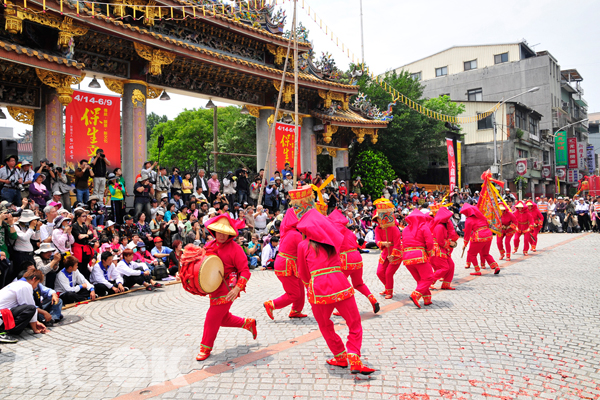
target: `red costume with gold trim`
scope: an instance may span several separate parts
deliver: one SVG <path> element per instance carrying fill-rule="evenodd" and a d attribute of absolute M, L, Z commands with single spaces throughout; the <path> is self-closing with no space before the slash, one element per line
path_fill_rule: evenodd
<path fill-rule="evenodd" d="M 224 278 L 217 290 L 210 294 L 210 306 L 207 312 L 204 324 L 204 330 L 199 353 L 197 357 L 199 361 L 206 359 L 210 354 L 220 327 L 230 327 L 241 328 L 251 331 L 256 340 L 256 320 L 249 318 L 243 318 L 235 316 L 229 312 L 233 302 L 226 299 L 230 289 L 227 283 L 233 280 L 232 274 L 237 274 L 237 281 L 234 285 L 244 292 L 247 283 L 251 275 L 245 253 L 241 246 L 234 241 L 243 222 L 231 219 L 227 213 L 210 219 L 205 225 L 212 235 L 216 237 L 216 232 L 222 232 L 215 226 L 228 226 L 232 230 L 228 239 L 223 243 L 213 240 L 206 244 L 204 249 L 208 255 L 213 254 L 219 257 L 223 263 L 224 271 Z M 200 261 L 200 254 L 205 253 L 195 246 L 187 246 L 181 263 L 192 263 Z"/>
<path fill-rule="evenodd" d="M 290 208 L 286 213 L 280 226 L 280 230 L 281 238 L 279 246 L 279 251 L 275 260 L 274 270 L 275 274 L 282 284 L 285 292 L 281 297 L 263 303 L 269 317 L 274 320 L 273 310 L 281 309 L 292 303 L 292 307 L 289 318 L 302 318 L 307 316 L 301 313 L 305 303 L 305 291 L 301 281 L 298 277 L 297 268 L 297 262 L 298 244 L 303 240 L 301 234 L 296 228 L 298 220 L 294 210 Z"/>
<path fill-rule="evenodd" d="M 537 241 L 538 239 L 538 235 L 543 226 L 543 220 L 544 222 L 543 216 L 538 207 L 534 202 L 528 201 L 526 204 L 528 211 L 532 218 L 532 223 L 533 221 L 530 238 L 530 243 L 532 251 L 536 252 Z"/>
<path fill-rule="evenodd" d="M 387 299 L 392 298 L 393 294 L 394 280 L 394 276 L 401 264 L 402 260 L 402 235 L 396 224 L 396 220 L 394 214 L 394 206 L 388 199 L 377 199 L 374 203 L 377 209 L 376 217 L 378 221 L 378 225 L 375 229 L 375 240 L 377 245 L 381 250 L 377 271 L 377 276 L 383 284 L 386 289 L 380 294 L 384 294 Z M 384 247 L 384 243 L 389 244 Z"/>
<path fill-rule="evenodd" d="M 469 245 L 467 256 L 467 269 L 472 264 L 476 271 L 470 275 L 481 275 L 480 269 L 478 262 L 477 255 L 480 255 L 482 263 L 487 262 L 493 270 L 494 268 L 497 275 L 500 271 L 499 265 L 489 253 L 490 252 L 493 234 L 489 227 L 488 221 L 478 208 L 465 203 L 459 212 L 466 216 L 464 235 L 464 246 Z"/>
<path fill-rule="evenodd" d="M 352 373 L 371 374 L 374 370 L 364 366 L 360 360 L 362 341 L 362 324 L 354 296 L 354 290 L 346 277 L 342 272 L 338 255 L 344 238 L 335 227 L 321 214 L 316 210 L 311 210 L 305 214 L 296 227 L 307 237 L 298 245 L 298 274 L 308 289 L 308 298 L 322 334 L 329 348 L 335 356 L 327 363 L 345 368 L 350 364 Z M 335 331 L 334 325 L 330 318 L 334 308 L 338 310 L 346 322 L 349 330 L 348 339 L 346 345 Z M 328 245 L 334 253 L 330 255 L 322 244 Z"/>
<path fill-rule="evenodd" d="M 453 278 L 455 267 L 451 254 L 459 237 L 450 219 L 453 213 L 445 207 L 441 207 L 437 212 L 434 219 L 430 224 L 430 229 L 432 233 L 434 242 L 434 248 L 433 255 L 429 258 L 434 271 L 433 278 L 434 283 L 438 280 L 443 280 L 442 289 L 447 290 L 453 290 L 451 283 Z"/>
<path fill-rule="evenodd" d="M 516 231 L 517 227 L 517 221 L 514 215 L 511 211 L 506 209 L 507 208 L 500 204 L 500 209 L 502 212 L 501 220 L 502 228 L 501 234 L 496 236 L 497 245 L 501 255 L 500 260 L 501 260 L 506 256 L 507 261 L 510 261 L 511 255 L 511 242 L 512 238 Z M 504 242 L 506 249 L 504 249 L 503 242 Z"/>
<path fill-rule="evenodd" d="M 531 236 L 531 230 L 533 227 L 533 219 L 521 200 L 515 206 L 516 210 L 517 210 L 514 214 L 515 218 L 517 221 L 517 228 L 514 237 L 514 252 L 515 254 L 518 250 L 521 235 L 525 236 L 524 237 L 524 248 L 523 252 L 526 256 L 528 253 Z"/>
<path fill-rule="evenodd" d="M 430 217 L 415 208 L 405 219 L 408 225 L 402 232 L 403 254 L 403 263 L 411 274 L 417 283 L 416 289 L 410 296 L 415 305 L 420 308 L 419 301 L 423 297 L 425 305 L 432 305 L 430 287 L 434 280 L 432 267 L 429 261 L 429 257 L 433 252 L 434 247 L 433 236 L 429 227 Z"/>
<path fill-rule="evenodd" d="M 354 289 L 358 291 L 368 298 L 376 314 L 379 310 L 379 305 L 375 297 L 364 282 L 363 277 L 363 264 L 362 257 L 358 249 L 358 245 L 356 237 L 347 227 L 348 221 L 340 211 L 336 209 L 327 218 L 338 228 L 340 233 L 343 235 L 343 239 L 340 250 L 340 255 L 341 269 L 345 276 L 350 278 Z"/>

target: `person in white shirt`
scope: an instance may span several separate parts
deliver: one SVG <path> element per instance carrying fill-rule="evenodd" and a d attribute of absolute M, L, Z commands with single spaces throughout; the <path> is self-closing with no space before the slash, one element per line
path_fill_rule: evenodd
<path fill-rule="evenodd" d="M 94 285 L 95 291 L 99 297 L 100 296 L 110 295 L 124 292 L 125 290 L 123 284 L 124 283 L 123 278 L 118 272 L 115 265 L 113 263 L 113 254 L 107 250 L 100 255 L 100 262 L 95 264 L 91 272 L 90 280 Z"/>
<path fill-rule="evenodd" d="M 584 232 L 591 230 L 591 220 L 589 214 L 589 208 L 590 210 L 589 204 L 586 203 L 583 197 L 580 197 L 575 207 L 575 212 L 577 216 L 578 222 L 579 225 Z"/>
<path fill-rule="evenodd" d="M 47 222 L 40 229 L 40 239 L 42 242 L 51 243 L 52 241 L 52 235 L 54 228 L 54 222 L 58 215 L 57 210 L 61 207 L 60 203 L 50 202 L 43 210 L 46 217 Z"/>
<path fill-rule="evenodd" d="M 94 287 L 78 270 L 78 265 L 79 261 L 73 256 L 69 256 L 65 258 L 64 264 L 64 268 L 57 274 L 55 284 L 55 289 L 58 293 L 64 304 L 74 303 L 84 301 L 88 299 L 96 300 L 96 295 Z"/>
<path fill-rule="evenodd" d="M 29 323 L 34 333 L 44 333 L 48 332 L 44 324 L 38 322 L 38 314 L 37 309 L 33 295 L 33 291 L 43 280 L 43 273 L 40 271 L 31 271 L 25 274 L 25 281 L 19 280 L 11 283 L 0 290 L 0 343 L 16 343 L 17 339 L 12 335 L 19 335 Z"/>
<path fill-rule="evenodd" d="M 21 216 L 18 221 L 14 226 L 18 236 L 13 247 L 14 252 L 11 256 L 11 260 L 13 264 L 13 268 L 10 270 L 11 274 L 6 277 L 10 283 L 22 270 L 21 265 L 24 261 L 29 261 L 33 262 L 34 250 L 31 240 L 40 240 L 40 230 L 42 223 L 32 210 L 28 210 L 23 210 Z"/>
<path fill-rule="evenodd" d="M 279 237 L 273 235 L 270 239 L 268 244 L 264 246 L 261 256 L 261 263 L 262 267 L 258 270 L 270 269 L 274 269 L 275 258 L 278 251 Z"/>
<path fill-rule="evenodd" d="M 267 213 L 266 214 L 262 205 L 258 205 L 256 209 L 257 211 L 254 215 L 255 227 L 255 231 L 259 233 L 260 236 L 260 234 L 265 232 L 267 225 L 268 214 Z"/>
<path fill-rule="evenodd" d="M 135 284 L 142 285 L 149 291 L 151 291 L 155 288 L 161 288 L 163 285 L 152 280 L 151 274 L 149 269 L 144 263 L 137 263 L 133 261 L 133 251 L 130 249 L 125 249 L 122 254 L 122 260 L 117 265 L 117 271 L 123 278 L 123 287 L 132 288 Z"/>

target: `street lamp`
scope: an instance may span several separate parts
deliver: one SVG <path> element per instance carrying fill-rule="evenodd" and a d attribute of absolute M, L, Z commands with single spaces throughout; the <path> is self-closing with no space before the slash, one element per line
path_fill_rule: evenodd
<path fill-rule="evenodd" d="M 589 118 L 587 118 L 582 120 L 569 124 L 557 129 L 554 133 L 548 136 L 556 137 L 558 132 L 562 131 L 562 130 L 575 125 L 585 122 L 589 120 Z"/>
<path fill-rule="evenodd" d="M 7 118 L 3 111 L 0 109 L 0 119 L 7 119 Z"/>
<path fill-rule="evenodd" d="M 520 93 L 498 103 L 496 108 L 494 106 L 494 111 L 492 115 L 493 119 L 493 135 L 494 161 L 492 169 L 496 177 L 498 173 L 498 168 L 497 145 L 497 136 L 496 111 L 503 105 L 507 102 L 517 97 L 521 96 L 525 94 L 536 92 L 541 88 L 535 87 L 524 92 Z"/>
<path fill-rule="evenodd" d="M 89 88 L 93 88 L 97 89 L 102 87 L 101 86 L 99 82 L 97 80 L 95 74 L 93 78 L 93 79 L 88 86 Z"/>
<path fill-rule="evenodd" d="M 246 106 L 247 105 L 243 105 L 243 106 L 240 111 L 241 114 L 244 115 L 248 115 L 249 113 L 249 111 Z"/>
<path fill-rule="evenodd" d="M 170 100 L 170 96 L 167 94 L 166 90 L 163 90 L 163 92 L 160 97 L 161 102 L 162 101 L 166 101 Z"/>

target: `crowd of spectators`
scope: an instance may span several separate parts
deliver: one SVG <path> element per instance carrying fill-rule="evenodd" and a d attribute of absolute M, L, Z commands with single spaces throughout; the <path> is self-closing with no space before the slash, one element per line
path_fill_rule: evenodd
<path fill-rule="evenodd" d="M 244 248 L 250 269 L 271 270 L 278 251 L 280 222 L 290 205 L 289 192 L 295 188 L 290 165 L 266 178 L 263 169 L 254 174 L 245 168 L 227 172 L 220 179 L 217 173 L 208 173 L 203 169 L 193 172 L 166 168 L 151 162 L 143 163 L 132 188 L 127 186 L 120 168 L 110 168 L 111 164 L 100 148 L 91 160 L 81 160 L 72 177 L 45 160 L 35 167 L 12 156 L 6 158 L 0 170 L 1 199 L 0 212 L 0 310 L 12 310 L 12 316 L 0 314 L 0 342 L 11 342 L 29 324 L 33 332 L 45 332 L 46 327 L 61 320 L 61 306 L 125 292 L 136 286 L 149 291 L 162 287 L 161 281 L 178 280 L 179 262 L 186 244 L 202 246 L 213 238 L 205 226 L 207 219 L 226 212 L 234 219 L 246 222 L 236 241 Z M 371 217 L 375 210 L 371 196 L 365 193 L 361 176 L 349 182 L 338 181 L 333 177 L 322 192 L 329 213 L 336 209 L 342 211 L 363 252 L 376 247 Z M 388 198 L 397 208 L 396 216 L 400 227 L 413 207 L 429 213 L 431 207 L 444 201 L 453 203 L 454 222 L 460 232 L 462 223 L 459 208 L 464 203 L 477 204 L 479 191 L 471 192 L 468 185 L 451 193 L 427 190 L 415 182 L 411 183 L 398 179 L 385 183 L 380 197 Z M 544 232 L 578 232 L 599 229 L 600 199 L 576 196 L 572 198 L 535 198 L 536 202 L 544 217 Z M 311 184 L 320 187 L 330 176 L 305 172 L 299 176 L 297 186 Z M 503 194 L 509 206 L 514 207 L 516 197 L 507 189 Z M 71 194 L 76 196 L 71 207 Z"/>

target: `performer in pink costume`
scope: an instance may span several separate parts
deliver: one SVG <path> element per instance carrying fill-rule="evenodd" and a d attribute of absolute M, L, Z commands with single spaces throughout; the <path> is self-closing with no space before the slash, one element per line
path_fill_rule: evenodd
<path fill-rule="evenodd" d="M 298 277 L 297 272 L 297 253 L 298 245 L 302 240 L 302 235 L 296 228 L 298 222 L 298 218 L 294 210 L 290 207 L 287 211 L 280 226 L 280 232 L 281 238 L 279 246 L 279 252 L 275 260 L 274 270 L 276 275 L 282 284 L 285 291 L 283 295 L 275 299 L 265 302 L 264 306 L 269 317 L 274 320 L 273 310 L 280 309 L 292 304 L 292 308 L 288 318 L 303 318 L 308 315 L 302 313 L 305 302 L 305 291 L 301 281 Z"/>
<path fill-rule="evenodd" d="M 470 268 L 471 262 L 476 270 L 470 275 L 481 275 L 480 268 L 478 264 L 477 255 L 481 255 L 482 263 L 486 261 L 490 266 L 490 268 L 495 269 L 495 274 L 500 273 L 500 268 L 498 264 L 489 253 L 493 237 L 493 233 L 489 228 L 488 222 L 484 215 L 475 207 L 465 203 L 461 209 L 460 213 L 465 215 L 467 218 L 465 222 L 464 237 L 464 248 L 470 243 L 469 249 L 467 253 L 467 264 L 466 268 Z"/>
<path fill-rule="evenodd" d="M 533 228 L 533 219 L 530 213 L 526 210 L 522 201 L 519 201 L 515 207 L 518 211 L 514 213 L 515 218 L 517 221 L 517 227 L 516 232 L 514 236 L 514 252 L 515 254 L 518 250 L 520 240 L 520 236 L 523 235 L 524 239 L 524 245 L 523 254 L 527 257 L 530 243 L 530 233 Z"/>
<path fill-rule="evenodd" d="M 362 257 L 358 249 L 358 245 L 356 237 L 347 227 L 348 221 L 339 210 L 336 209 L 327 217 L 338 229 L 343 236 L 343 241 L 341 245 L 340 257 L 341 267 L 342 271 L 346 277 L 350 277 L 354 289 L 358 291 L 368 298 L 373 308 L 373 312 L 376 313 L 380 310 L 380 305 L 363 280 L 363 264 Z"/>
<path fill-rule="evenodd" d="M 539 210 L 537 205 L 531 201 L 527 201 L 526 205 L 529 213 L 532 218 L 532 225 L 530 233 L 530 240 L 531 250 L 534 252 L 538 251 L 536 250 L 538 235 L 543 226 L 543 216 Z"/>
<path fill-rule="evenodd" d="M 393 298 L 394 276 L 402 261 L 402 236 L 396 222 L 394 215 L 394 206 L 389 200 L 383 199 L 377 199 L 374 203 L 377 209 L 377 213 L 373 218 L 373 222 L 377 221 L 377 226 L 375 229 L 375 240 L 377 245 L 381 250 L 377 271 L 377 276 L 384 285 L 385 289 L 381 294 L 387 299 Z"/>
<path fill-rule="evenodd" d="M 511 254 L 511 241 L 514 234 L 516 230 L 517 221 L 513 213 L 509 210 L 507 210 L 505 206 L 501 204 L 499 207 L 502 213 L 501 217 L 502 231 L 500 235 L 497 235 L 497 245 L 501 255 L 500 260 L 504 259 L 506 254 L 506 260 L 510 262 Z M 506 247 L 506 252 L 503 245 L 503 244 L 503 240 Z"/>
<path fill-rule="evenodd" d="M 345 368 L 350 364 L 351 373 L 370 374 L 376 370 L 366 367 L 360 360 L 362 341 L 362 324 L 354 296 L 354 290 L 341 270 L 339 255 L 343 237 L 335 227 L 322 215 L 314 209 L 307 212 L 296 227 L 307 238 L 298 245 L 298 256 L 297 263 L 299 276 L 307 287 L 308 298 L 322 334 L 335 358 L 327 360 L 328 364 Z M 335 331 L 333 323 L 330 318 L 332 313 L 336 308 L 345 320 L 349 330 L 348 339 L 346 345 Z"/>
<path fill-rule="evenodd" d="M 251 275 L 248 266 L 247 258 L 243 249 L 234 240 L 238 234 L 238 230 L 245 224 L 241 221 L 237 221 L 230 218 L 228 214 L 223 214 L 210 219 L 205 225 L 208 230 L 216 238 L 205 245 L 206 254 L 215 254 L 222 260 L 224 267 L 224 280 L 218 289 L 210 295 L 210 306 L 206 315 L 202 340 L 199 353 L 196 358 L 200 362 L 210 356 L 212 348 L 220 327 L 232 327 L 246 329 L 252 333 L 255 340 L 257 336 L 256 320 L 251 318 L 242 318 L 235 316 L 229 312 L 234 300 L 238 298 L 241 291 L 245 291 L 246 284 Z M 192 247 L 184 252 L 182 263 L 194 262 L 198 252 Z M 230 288 L 227 283 L 233 282 L 237 279 L 236 283 Z"/>
<path fill-rule="evenodd" d="M 451 256 L 453 250 L 459 237 L 455 229 L 453 224 L 450 220 L 453 214 L 445 207 L 440 207 L 436 214 L 434 219 L 430 224 L 430 229 L 432 233 L 434 241 L 434 255 L 429 259 L 434 271 L 432 288 L 436 281 L 441 279 L 443 280 L 441 289 L 446 290 L 456 290 L 451 284 L 454 274 L 455 266 Z"/>
<path fill-rule="evenodd" d="M 430 286 L 434 280 L 432 267 L 429 261 L 429 254 L 433 254 L 433 238 L 429 226 L 431 219 L 416 208 L 405 219 L 408 225 L 402 232 L 403 254 L 403 263 L 417 282 L 417 289 L 409 296 L 418 308 L 421 308 L 419 301 L 422 297 L 426 306 L 432 304 L 431 297 Z"/>

